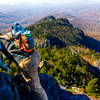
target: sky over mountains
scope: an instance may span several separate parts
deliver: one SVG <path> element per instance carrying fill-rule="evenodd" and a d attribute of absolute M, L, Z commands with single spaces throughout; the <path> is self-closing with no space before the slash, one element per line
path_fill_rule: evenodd
<path fill-rule="evenodd" d="M 78 2 L 79 3 L 95 3 L 100 2 L 100 0 L 83 0 L 85 1 L 79 0 L 2 0 L 1 2 L 0 0 L 0 4 L 10 4 L 23 3 L 28 3 L 39 4 L 43 4 L 47 3 L 52 4 L 59 4 L 72 3 Z"/>
<path fill-rule="evenodd" d="M 30 25 L 38 21 L 42 18 L 49 15 L 53 15 L 57 17 L 61 17 L 68 18 L 75 27 L 79 27 L 81 29 L 86 33 L 90 35 L 90 32 L 94 38 L 94 33 L 97 40 L 98 38 L 100 41 L 100 0 L 66 0 L 28 0 L 30 1 L 24 0 L 9 0 L 9 3 L 8 0 L 3 0 L 1 1 L 0 2 L 0 31 L 4 31 L 4 29 L 6 29 L 10 27 L 14 22 L 19 22 L 26 26 L 29 25 Z"/>

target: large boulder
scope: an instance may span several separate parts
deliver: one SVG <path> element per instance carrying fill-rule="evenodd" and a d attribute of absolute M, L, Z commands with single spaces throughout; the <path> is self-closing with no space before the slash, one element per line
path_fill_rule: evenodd
<path fill-rule="evenodd" d="M 19 75 L 18 75 L 12 79 L 8 74 L 3 74 L 5 73 L 0 72 L 0 100 L 34 100 L 34 93 L 30 92 L 28 89 L 28 87 L 24 82 L 23 78 Z M 48 100 L 91 100 L 85 95 L 73 95 L 71 92 L 61 89 L 59 85 L 55 79 L 49 76 L 44 74 L 41 74 L 39 75 L 41 84 L 47 94 L 48 98 Z"/>
<path fill-rule="evenodd" d="M 19 100 L 19 95 L 16 88 L 13 83 L 13 82 L 11 78 L 8 74 L 3 74 L 5 73 L 0 72 L 0 100 L 16 100 L 14 99 Z"/>
<path fill-rule="evenodd" d="M 48 75 L 42 74 L 39 75 L 41 84 L 47 94 L 49 100 L 91 100 L 85 95 L 80 94 L 74 95 L 70 92 L 62 89 L 61 89 L 59 85 L 56 80 Z"/>

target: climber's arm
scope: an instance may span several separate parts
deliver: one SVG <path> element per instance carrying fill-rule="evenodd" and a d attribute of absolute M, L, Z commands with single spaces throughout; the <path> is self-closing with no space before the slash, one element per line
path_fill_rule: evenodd
<path fill-rule="evenodd" d="M 7 34 L 1 35 L 0 33 L 0 37 L 1 39 L 10 40 L 10 36 L 9 38 Z"/>
<path fill-rule="evenodd" d="M 0 38 L 7 40 L 10 40 L 11 41 L 18 37 L 18 35 L 15 35 L 11 32 L 9 32 L 9 33 L 1 35 L 0 33 Z"/>
<path fill-rule="evenodd" d="M 4 53 L 5 56 L 9 58 L 10 61 L 14 61 L 17 66 L 19 67 L 19 65 L 13 57 L 7 50 L 4 46 L 0 40 L 0 50 L 3 54 Z"/>

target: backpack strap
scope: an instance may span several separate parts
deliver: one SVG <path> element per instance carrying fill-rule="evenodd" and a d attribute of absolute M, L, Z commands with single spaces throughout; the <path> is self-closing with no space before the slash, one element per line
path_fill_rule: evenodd
<path fill-rule="evenodd" d="M 13 37 L 7 34 L 9 38 L 13 39 L 16 43 L 16 44 L 18 47 L 19 48 L 23 49 L 24 51 L 30 53 L 28 52 L 33 52 L 34 50 L 34 48 L 28 49 L 28 44 L 26 39 L 24 35 L 19 35 L 20 39 L 19 41 L 17 38 L 13 38 Z M 24 38 L 24 42 L 23 40 Z M 27 44 L 24 44 L 25 43 Z"/>

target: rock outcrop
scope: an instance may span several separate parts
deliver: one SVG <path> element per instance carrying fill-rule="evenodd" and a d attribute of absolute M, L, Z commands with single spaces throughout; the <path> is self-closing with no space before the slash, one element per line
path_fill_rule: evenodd
<path fill-rule="evenodd" d="M 100 58 L 99 60 L 94 62 L 94 66 L 100 69 Z"/>
<path fill-rule="evenodd" d="M 28 88 L 28 86 L 24 84 L 22 77 L 19 75 L 18 75 L 12 79 L 10 76 L 1 72 L 0 73 L 0 80 L 1 78 L 0 83 L 0 100 L 34 100 L 34 93 L 28 91 L 27 86 Z M 61 89 L 59 85 L 55 79 L 49 76 L 44 74 L 40 74 L 39 76 L 40 78 L 41 84 L 47 94 L 49 100 L 91 100 L 85 95 L 73 95 L 71 92 Z"/>
<path fill-rule="evenodd" d="M 0 100 L 20 100 L 19 94 L 15 85 L 14 84 L 13 80 L 11 78 L 8 74 L 3 74 L 5 73 L 0 72 Z"/>
<path fill-rule="evenodd" d="M 44 74 L 40 74 L 39 77 L 40 77 L 40 81 L 42 86 L 46 92 L 49 100 L 91 100 L 85 95 L 80 95 L 82 94 L 76 95 L 74 95 L 70 92 L 63 89 L 61 89 L 59 85 L 55 79 L 49 76 Z"/>
<path fill-rule="evenodd" d="M 41 47 L 44 48 L 42 47 L 46 47 L 50 46 L 50 42 L 47 38 L 44 43 L 43 43 Z"/>

